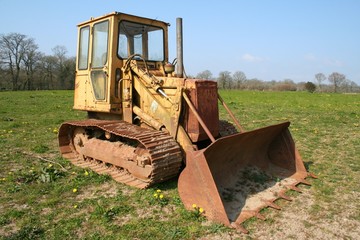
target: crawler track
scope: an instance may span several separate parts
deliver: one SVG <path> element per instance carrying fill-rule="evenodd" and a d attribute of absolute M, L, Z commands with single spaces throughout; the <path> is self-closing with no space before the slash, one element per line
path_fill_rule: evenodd
<path fill-rule="evenodd" d="M 105 173 L 111 175 L 114 180 L 133 186 L 140 188 L 145 188 L 157 183 L 165 181 L 178 175 L 182 164 L 182 152 L 177 142 L 168 134 L 164 132 L 144 128 L 122 121 L 115 121 L 88 119 L 89 120 L 65 122 L 61 126 L 59 132 L 59 146 L 63 157 L 68 159 L 74 164 L 78 166 L 91 169 L 99 173 Z M 106 133 L 109 139 L 105 138 Z"/>

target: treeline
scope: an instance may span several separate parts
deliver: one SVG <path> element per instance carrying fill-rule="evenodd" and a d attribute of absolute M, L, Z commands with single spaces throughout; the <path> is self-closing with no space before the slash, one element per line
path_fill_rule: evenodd
<path fill-rule="evenodd" d="M 314 75 L 315 80 L 316 78 L 316 83 L 310 82 L 302 82 L 296 83 L 290 79 L 286 79 L 279 81 L 274 80 L 272 81 L 264 81 L 256 78 L 248 79 L 245 74 L 245 73 L 241 71 L 237 71 L 232 74 L 232 73 L 228 71 L 224 71 L 220 72 L 218 76 L 214 77 L 211 71 L 207 70 L 199 73 L 194 77 L 202 79 L 211 79 L 217 81 L 219 89 L 237 89 L 252 90 L 267 91 L 265 90 L 274 91 L 307 91 L 312 92 L 316 91 L 321 92 L 360 92 L 360 87 L 353 81 L 348 80 L 344 74 L 339 73 L 335 72 L 331 74 L 327 77 L 322 73 L 318 73 Z M 328 80 L 329 84 L 325 84 L 325 80 Z"/>
<path fill-rule="evenodd" d="M 53 55 L 47 55 L 39 51 L 38 45 L 36 44 L 34 39 L 22 34 L 16 33 L 11 33 L 6 35 L 2 34 L 0 36 L 0 90 L 11 90 L 15 91 L 20 90 L 39 90 L 62 89 L 74 89 L 75 65 L 75 57 L 66 57 L 67 49 L 63 46 L 56 46 L 52 49 Z"/>
<path fill-rule="evenodd" d="M 11 33 L 6 35 L 0 34 L 0 90 L 40 90 L 63 89 L 74 89 L 75 67 L 75 57 L 66 57 L 67 49 L 63 46 L 56 46 L 52 49 L 53 55 L 47 55 L 40 52 L 34 39 L 22 34 L 16 33 Z M 309 82 L 304 82 L 296 83 L 290 79 L 286 79 L 279 81 L 264 81 L 256 78 L 248 79 L 243 71 L 237 71 L 233 73 L 227 71 L 223 71 L 215 78 L 209 69 L 197 74 L 195 78 L 216 80 L 218 83 L 218 87 L 222 89 L 233 89 L 286 91 L 302 91 L 306 90 L 310 92 L 318 91 L 323 92 L 360 92 L 360 88 L 354 81 L 348 80 L 344 74 L 335 72 L 326 77 L 323 73 L 314 74 L 317 83 Z M 327 80 L 329 84 L 324 83 Z"/>

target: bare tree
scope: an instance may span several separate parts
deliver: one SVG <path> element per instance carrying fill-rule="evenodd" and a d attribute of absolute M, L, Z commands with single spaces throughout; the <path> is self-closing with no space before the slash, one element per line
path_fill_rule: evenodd
<path fill-rule="evenodd" d="M 66 58 L 67 50 L 65 46 L 59 46 L 59 45 L 52 48 L 52 49 L 54 56 L 57 60 L 57 75 L 59 82 L 59 87 L 62 89 L 64 89 L 65 85 L 65 80 L 68 74 L 68 73 L 65 68 L 64 64 L 66 60 Z"/>
<path fill-rule="evenodd" d="M 219 86 L 223 89 L 227 89 L 227 88 L 231 89 L 232 83 L 232 78 L 230 74 L 232 74 L 228 71 L 224 71 L 220 72 L 217 81 L 218 79 Z"/>
<path fill-rule="evenodd" d="M 321 84 L 326 78 L 326 76 L 322 73 L 318 73 L 314 75 L 316 76 L 315 77 L 318 83 L 319 90 L 321 88 Z"/>
<path fill-rule="evenodd" d="M 33 84 L 34 80 L 34 75 L 35 67 L 37 63 L 41 58 L 41 53 L 37 51 L 38 47 L 35 43 L 33 39 L 28 39 L 23 42 L 25 50 L 24 55 L 22 60 L 24 64 L 26 75 L 26 80 L 23 85 L 23 88 L 29 90 L 33 90 L 34 88 Z"/>
<path fill-rule="evenodd" d="M 201 79 L 206 79 L 210 80 L 214 78 L 213 77 L 211 72 L 212 71 L 207 70 L 203 71 L 197 74 L 196 77 L 196 78 Z"/>
<path fill-rule="evenodd" d="M 54 89 L 56 88 L 55 79 L 55 72 L 57 61 L 56 57 L 52 56 L 43 56 L 41 62 L 41 88 L 44 89 Z"/>
<path fill-rule="evenodd" d="M 350 81 L 349 86 L 349 92 L 355 92 L 357 89 L 360 90 L 358 85 L 353 81 Z"/>
<path fill-rule="evenodd" d="M 7 35 L 1 35 L 0 40 L 0 57 L 2 64 L 7 65 L 8 70 L 9 70 L 12 82 L 12 90 L 17 91 L 19 88 L 19 79 L 21 67 L 21 63 L 24 57 L 26 44 L 24 44 L 28 36 L 22 34 L 16 33 L 11 33 Z"/>
<path fill-rule="evenodd" d="M 333 84 L 334 88 L 334 92 L 337 92 L 338 91 L 338 87 L 344 82 L 346 78 L 345 75 L 337 72 L 333 72 L 328 78 L 329 82 Z"/>
<path fill-rule="evenodd" d="M 233 75 L 234 76 L 232 76 L 235 83 L 236 84 L 236 88 L 239 89 L 243 87 L 241 86 L 245 83 L 246 79 L 246 76 L 244 72 L 240 71 L 236 71 Z"/>

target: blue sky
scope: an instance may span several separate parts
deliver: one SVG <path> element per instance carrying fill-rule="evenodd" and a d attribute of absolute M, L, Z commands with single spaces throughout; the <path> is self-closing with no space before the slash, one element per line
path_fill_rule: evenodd
<path fill-rule="evenodd" d="M 51 49 L 57 45 L 64 45 L 68 50 L 68 56 L 75 56 L 77 34 L 76 25 L 91 18 L 117 11 L 162 20 L 171 24 L 169 35 L 171 59 L 176 55 L 175 39 L 176 17 L 183 17 L 184 45 L 184 61 L 186 73 L 193 75 L 205 70 L 210 70 L 215 78 L 220 71 L 243 71 L 248 78 L 257 78 L 265 81 L 291 79 L 297 82 L 304 81 L 315 81 L 314 74 L 321 72 L 327 76 L 335 71 L 346 75 L 348 79 L 360 85 L 360 0 L 276 0 L 271 1 L 259 0 L 204 1 L 188 0 L 177 1 L 119 0 L 64 0 L 60 1 L 40 0 L 27 1 L 21 0 L 0 0 L 0 34 L 7 34 L 13 32 L 24 34 L 35 39 L 41 52 L 52 54 Z"/>

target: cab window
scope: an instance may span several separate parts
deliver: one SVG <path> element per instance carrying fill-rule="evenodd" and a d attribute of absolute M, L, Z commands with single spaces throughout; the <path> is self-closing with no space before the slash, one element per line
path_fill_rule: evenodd
<path fill-rule="evenodd" d="M 104 21 L 96 24 L 94 24 L 93 31 L 93 45 L 92 64 L 92 68 L 103 68 L 107 61 L 108 41 L 108 25 L 109 25 L 108 21 Z"/>
<path fill-rule="evenodd" d="M 79 48 L 78 59 L 78 69 L 83 70 L 87 69 L 88 67 L 88 61 L 89 43 L 89 31 L 90 27 L 88 26 L 84 27 L 83 26 L 80 30 Z"/>
<path fill-rule="evenodd" d="M 137 23 L 126 21 L 121 21 L 119 24 L 118 49 L 118 55 L 121 59 L 125 59 L 134 54 L 140 54 L 145 60 L 154 61 L 164 61 L 164 34 L 163 29 L 158 27 Z"/>

